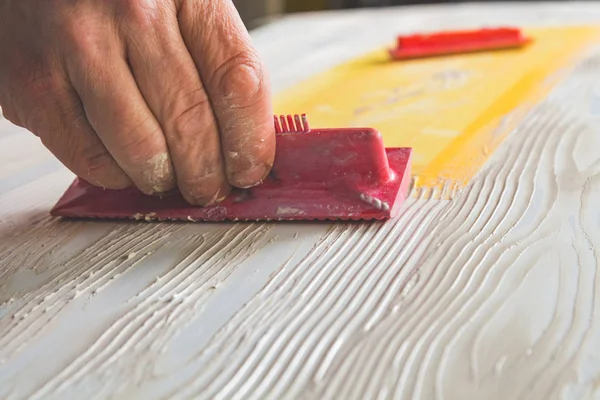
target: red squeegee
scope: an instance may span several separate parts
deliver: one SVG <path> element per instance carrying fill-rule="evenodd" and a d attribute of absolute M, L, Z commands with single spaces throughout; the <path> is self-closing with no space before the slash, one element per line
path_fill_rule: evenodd
<path fill-rule="evenodd" d="M 391 58 L 397 60 L 430 57 L 442 55 L 505 49 L 521 47 L 529 43 L 531 39 L 524 36 L 520 29 L 512 28 L 490 28 L 486 29 L 442 32 L 430 34 L 420 34 L 405 36 L 399 36 L 397 39 L 397 47 L 390 50 Z"/>
<path fill-rule="evenodd" d="M 329 129 L 310 129 L 305 115 L 293 116 L 275 118 L 276 138 L 276 157 L 270 174 L 262 185 L 249 189 L 234 189 L 224 201 L 216 205 L 201 207 L 190 206 L 178 192 L 160 197 L 148 196 L 133 188 L 118 190 L 107 190 L 93 186 L 82 179 L 76 179 L 52 210 L 51 215 L 72 218 L 117 218 L 159 220 L 218 221 L 286 220 L 381 220 L 395 217 L 408 193 L 410 177 L 411 148 L 385 148 L 380 132 L 369 128 Z"/>

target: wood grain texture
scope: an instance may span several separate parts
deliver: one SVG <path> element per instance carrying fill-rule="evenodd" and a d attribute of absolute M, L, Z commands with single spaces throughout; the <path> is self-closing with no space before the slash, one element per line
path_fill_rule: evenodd
<path fill-rule="evenodd" d="M 390 224 L 335 226 L 302 261 L 278 272 L 264 289 L 216 335 L 196 361 L 201 368 L 173 394 L 185 398 L 393 398 L 457 399 L 558 398 L 563 394 L 596 394 L 596 380 L 584 376 L 594 370 L 592 359 L 598 348 L 597 292 L 600 288 L 597 276 L 598 210 L 594 205 L 600 195 L 600 155 L 595 150 L 600 140 L 595 123 L 580 114 L 580 106 L 586 103 L 586 89 L 598 81 L 594 73 L 586 73 L 590 58 L 549 100 L 536 108 L 472 185 L 452 202 L 412 201 L 402 217 Z M 564 105 L 564 98 L 572 99 L 572 105 Z"/>
<path fill-rule="evenodd" d="M 410 200 L 398 220 L 374 224 L 165 224 L 55 221 L 46 214 L 73 176 L 52 163 L 47 153 L 22 131 L 0 120 L 0 149 L 17 137 L 31 149 L 32 162 L 16 158 L 0 168 L 0 399 L 126 398 L 276 399 L 285 398 L 510 399 L 591 399 L 600 397 L 600 324 L 598 316 L 600 217 L 600 51 L 594 51 L 564 75 L 555 90 L 520 123 L 467 188 L 450 201 Z M 339 13 L 292 18 L 256 32 L 254 38 L 272 71 L 276 91 L 303 78 L 306 71 L 323 69 L 386 41 L 398 29 L 492 23 L 600 21 L 600 5 L 583 3 L 475 6 L 471 5 Z M 379 29 L 355 30 L 356 22 Z M 290 52 L 304 51 L 305 57 L 290 59 Z M 306 30 L 307 22 L 318 23 L 314 29 Z"/>

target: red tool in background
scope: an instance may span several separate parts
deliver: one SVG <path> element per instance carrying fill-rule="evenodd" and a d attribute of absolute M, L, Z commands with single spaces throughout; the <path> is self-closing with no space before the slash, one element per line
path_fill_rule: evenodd
<path fill-rule="evenodd" d="M 531 42 L 531 39 L 524 36 L 520 29 L 514 28 L 495 28 L 493 29 L 465 30 L 461 31 L 451 31 L 428 34 L 418 34 L 398 37 L 396 48 L 390 49 L 390 56 L 395 60 L 400 60 L 429 57 L 453 54 L 477 52 L 521 47 Z"/>
<path fill-rule="evenodd" d="M 377 130 L 366 128 L 334 129 L 310 129 L 306 115 L 289 116 L 274 117 L 276 133 L 276 158 L 270 174 L 262 185 L 249 189 L 234 189 L 224 201 L 216 205 L 204 207 L 194 207 L 187 204 L 178 192 L 160 197 L 148 196 L 133 188 L 118 190 L 107 190 L 93 186 L 82 179 L 76 179 L 52 210 L 51 215 L 72 218 L 116 218 L 158 220 L 221 221 L 286 220 L 381 220 L 395 217 L 409 192 L 412 148 L 385 148 L 381 134 Z"/>

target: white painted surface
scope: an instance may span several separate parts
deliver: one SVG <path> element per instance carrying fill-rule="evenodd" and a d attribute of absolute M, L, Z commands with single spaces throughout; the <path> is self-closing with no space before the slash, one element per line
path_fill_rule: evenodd
<path fill-rule="evenodd" d="M 384 224 L 166 224 L 54 221 L 46 213 L 73 178 L 30 135 L 0 120 L 0 399 L 133 398 L 249 398 L 552 399 L 600 399 L 600 276 L 598 272 L 600 233 L 600 129 L 597 106 L 600 83 L 600 58 L 591 55 L 514 131 L 469 187 L 453 201 L 409 201 L 401 218 Z M 290 18 L 256 32 L 254 37 L 269 66 L 276 90 L 389 40 L 396 32 L 489 23 L 563 23 L 600 21 L 600 3 L 501 4 L 366 11 Z"/>

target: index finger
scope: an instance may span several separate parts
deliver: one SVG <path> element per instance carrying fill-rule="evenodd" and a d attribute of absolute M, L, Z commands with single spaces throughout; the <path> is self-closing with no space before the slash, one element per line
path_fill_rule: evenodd
<path fill-rule="evenodd" d="M 206 88 L 219 126 L 223 155 L 230 184 L 240 188 L 248 188 L 261 183 L 271 170 L 275 154 L 275 135 L 270 90 L 265 70 L 245 28 L 232 2 L 227 0 L 215 0 L 208 2 L 183 2 L 179 14 L 179 20 L 182 34 Z"/>

